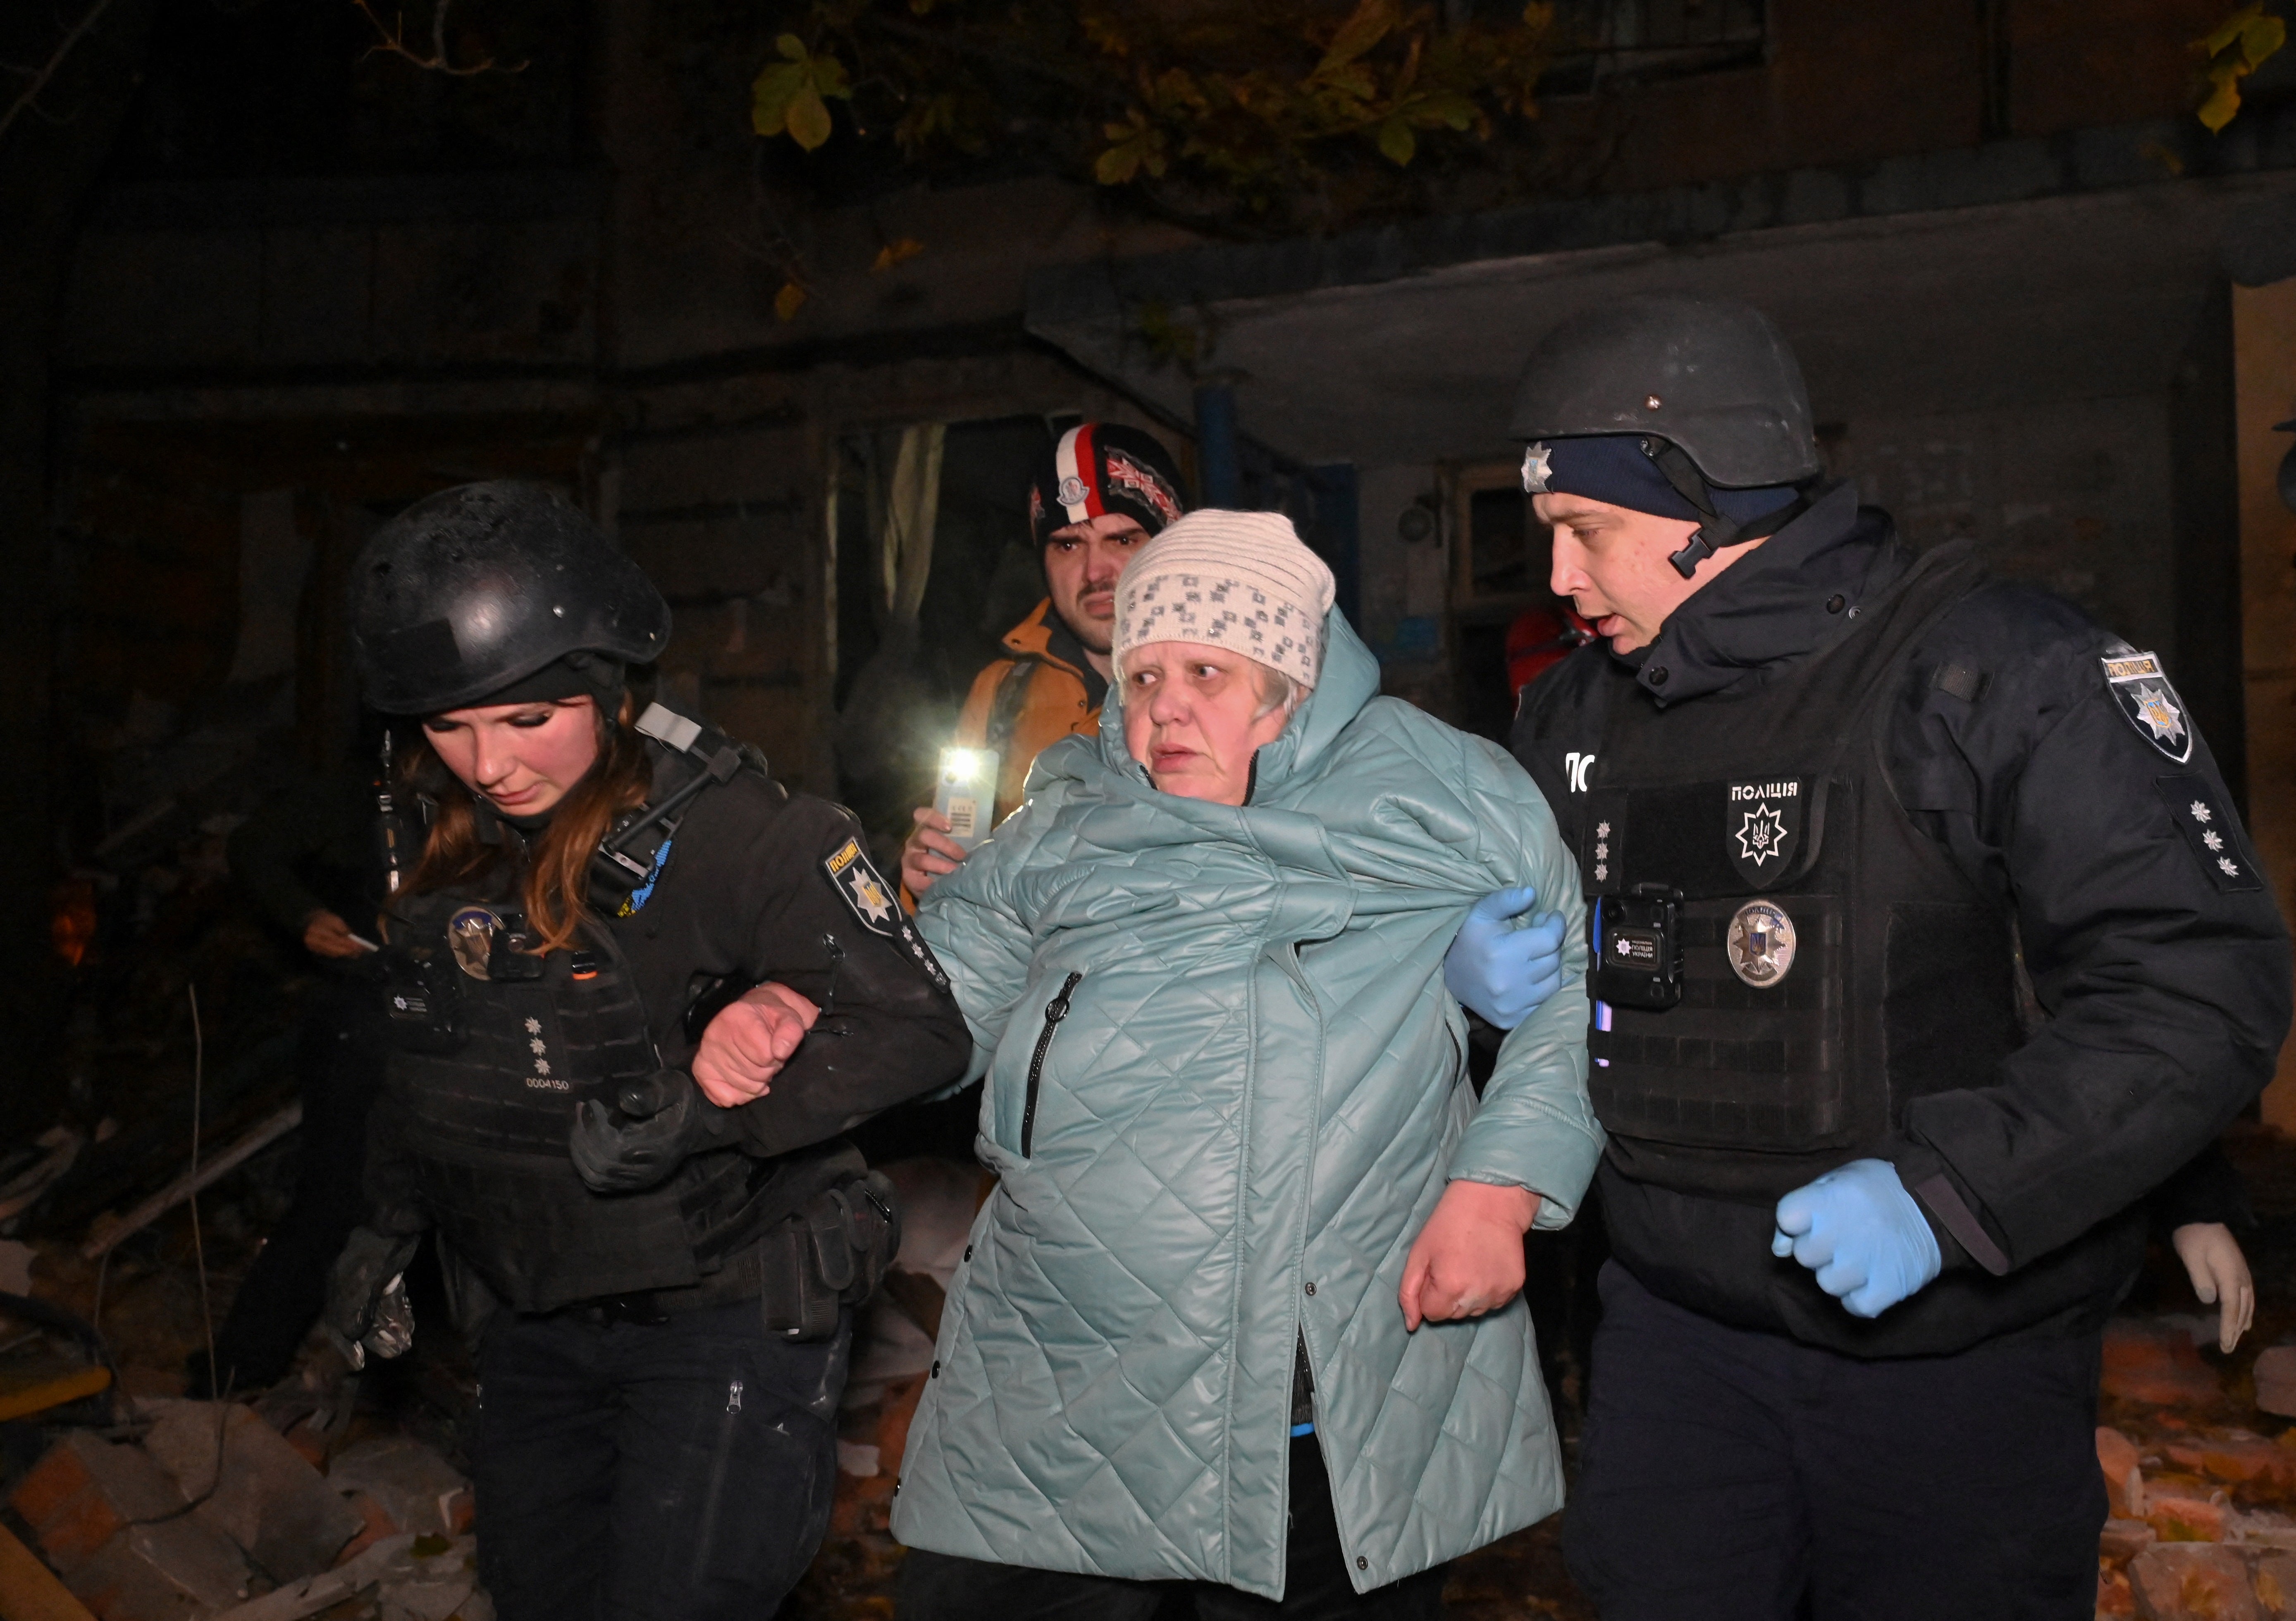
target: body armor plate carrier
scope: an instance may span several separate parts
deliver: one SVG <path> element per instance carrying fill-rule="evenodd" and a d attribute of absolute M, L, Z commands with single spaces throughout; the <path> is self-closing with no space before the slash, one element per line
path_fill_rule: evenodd
<path fill-rule="evenodd" d="M 401 903 L 410 955 L 494 962 L 488 978 L 460 969 L 428 976 L 434 993 L 451 995 L 463 1040 L 449 1050 L 413 1050 L 403 1041 L 387 1078 L 418 1175 L 423 1202 L 454 1252 L 512 1310 L 539 1313 L 586 1299 L 692 1286 L 758 1230 L 750 1210 L 771 1167 L 729 1147 L 693 1156 L 657 1189 L 602 1196 L 580 1181 L 566 1146 L 578 1104 L 588 1098 L 611 1108 L 619 1085 L 659 1068 L 644 1014 L 627 966 L 604 928 L 585 927 L 586 948 L 536 957 L 514 946 L 521 922 L 513 905 L 439 893 Z"/>
<path fill-rule="evenodd" d="M 1843 1161 L 1878 1150 L 1914 1097 L 1980 1082 L 2021 1041 L 2009 921 L 1898 805 L 1884 768 L 1886 715 L 1920 634 L 1980 580 L 1964 546 L 1926 553 L 1892 588 L 1809 657 L 1744 693 L 1656 708 L 1621 674 L 1583 824 L 1581 863 L 1596 933 L 1590 1089 L 1619 1172 L 1682 1192 L 1768 1200 Z"/>
<path fill-rule="evenodd" d="M 612 1109 L 620 1085 L 661 1068 L 633 977 L 608 927 L 586 921 L 577 950 L 532 954 L 517 902 L 442 890 L 400 900 L 386 959 L 388 1023 L 398 1049 L 386 1080 L 429 1212 L 452 1254 L 512 1311 L 547 1312 L 578 1302 L 652 1294 L 662 1301 L 776 1293 L 772 1255 L 759 1256 L 755 1240 L 782 1209 L 775 1164 L 729 1147 L 693 1155 L 657 1188 L 613 1195 L 594 1192 L 578 1175 L 567 1147 L 578 1105 L 589 1099 Z M 659 879 L 682 813 L 700 793 L 763 761 L 716 733 L 655 704 L 637 721 L 656 767 L 648 806 L 622 818 L 592 862 L 591 907 L 609 911 Z"/>

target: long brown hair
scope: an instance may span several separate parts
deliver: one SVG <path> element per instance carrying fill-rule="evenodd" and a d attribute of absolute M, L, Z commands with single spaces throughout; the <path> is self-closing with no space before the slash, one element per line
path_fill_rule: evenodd
<path fill-rule="evenodd" d="M 625 692 L 614 724 L 602 739 L 598 760 L 553 810 L 550 821 L 528 847 L 521 897 L 537 952 L 545 953 L 572 945 L 586 912 L 590 856 L 616 818 L 643 804 L 652 786 L 652 771 L 643 742 L 631 725 L 636 704 Z M 439 888 L 505 884 L 518 876 L 504 847 L 480 841 L 471 791 L 440 760 L 419 726 L 402 756 L 402 777 L 410 790 L 430 797 L 438 807 L 419 863 L 404 892 L 411 895 Z"/>

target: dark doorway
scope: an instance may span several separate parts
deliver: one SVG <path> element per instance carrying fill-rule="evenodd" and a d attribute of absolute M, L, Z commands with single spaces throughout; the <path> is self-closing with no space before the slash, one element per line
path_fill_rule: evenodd
<path fill-rule="evenodd" d="M 1041 565 L 1028 527 L 1028 486 L 1053 437 L 1047 419 L 1032 414 L 949 424 L 942 445 L 930 566 L 914 629 L 892 623 L 886 603 L 882 543 L 886 487 L 898 433 L 854 434 L 840 441 L 837 513 L 838 601 L 836 699 L 840 713 L 840 793 L 866 826 L 881 855 L 889 855 L 907 833 L 912 808 L 930 801 L 931 774 L 939 749 L 949 741 L 965 695 L 981 668 L 1000 654 L 1003 636 L 1042 600 Z"/>

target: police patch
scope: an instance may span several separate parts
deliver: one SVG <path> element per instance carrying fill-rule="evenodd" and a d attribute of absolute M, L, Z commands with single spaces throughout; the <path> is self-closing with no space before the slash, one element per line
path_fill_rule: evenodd
<path fill-rule="evenodd" d="M 2123 655 L 2103 657 L 2099 659 L 2114 700 L 2138 735 L 2174 763 L 2185 765 L 2192 757 L 2194 738 L 2187 709 L 2154 653 L 2133 651 Z"/>
<path fill-rule="evenodd" d="M 1801 847 L 1806 796 L 1800 779 L 1784 779 L 1730 783 L 1725 797 L 1724 839 L 1729 856 L 1741 878 L 1760 888 L 1781 880 Z"/>
<path fill-rule="evenodd" d="M 1732 970 L 1744 984 L 1756 988 L 1767 988 L 1784 978 L 1793 966 L 1798 945 L 1797 932 L 1790 917 L 1776 904 L 1754 900 L 1739 908 L 1728 926 L 1724 943 Z"/>
<path fill-rule="evenodd" d="M 896 893 L 877 872 L 857 839 L 849 838 L 821 863 L 832 885 L 860 923 L 870 931 L 888 938 L 899 938 L 904 916 Z"/>
<path fill-rule="evenodd" d="M 2169 815 L 2206 874 L 2221 892 L 2255 891 L 2263 888 L 2249 851 L 2243 846 L 2238 822 L 2208 779 L 2197 774 L 2156 777 L 2156 788 Z"/>
<path fill-rule="evenodd" d="M 451 916 L 447 928 L 447 939 L 455 960 L 464 975 L 484 981 L 490 978 L 489 966 L 494 936 L 502 927 L 503 919 L 490 908 L 481 905 L 463 906 Z"/>

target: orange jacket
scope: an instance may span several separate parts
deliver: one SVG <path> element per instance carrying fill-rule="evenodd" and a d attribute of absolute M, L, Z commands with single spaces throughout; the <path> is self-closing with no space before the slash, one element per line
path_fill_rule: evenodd
<path fill-rule="evenodd" d="M 1039 751 L 1066 735 L 1095 732 L 1099 724 L 1099 707 L 1091 701 L 1084 669 L 1055 651 L 1049 597 L 1002 639 L 1014 657 L 992 661 L 978 675 L 961 713 L 955 734 L 957 746 L 996 748 L 1001 757 L 994 819 L 999 821 L 1021 803 L 1028 771 Z M 1059 640 L 1073 650 L 1073 638 L 1063 634 Z"/>

